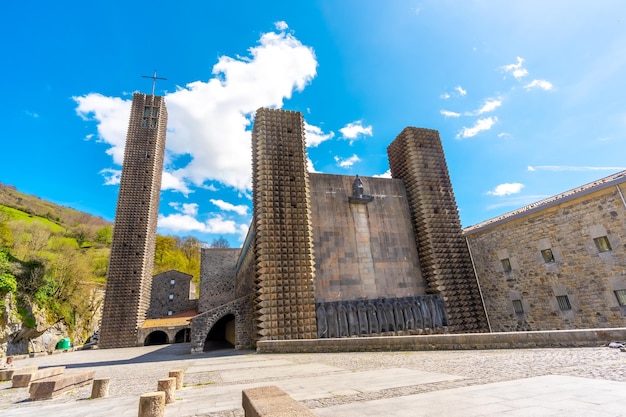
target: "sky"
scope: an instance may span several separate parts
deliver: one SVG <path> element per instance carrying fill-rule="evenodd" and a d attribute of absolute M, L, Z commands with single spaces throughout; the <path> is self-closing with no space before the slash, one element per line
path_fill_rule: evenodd
<path fill-rule="evenodd" d="M 251 220 L 251 176 L 250 133 L 256 108 L 267 107 L 298 111 L 304 115 L 310 172 L 366 176 L 390 176 L 386 148 L 406 125 L 439 130 L 463 227 L 467 227 L 625 169 L 626 165 L 626 2 L 619 0 L 578 1 L 574 0 L 464 0 L 353 0 L 208 2 L 191 0 L 139 2 L 111 0 L 106 2 L 0 2 L 0 79 L 4 89 L 0 103 L 0 181 L 19 190 L 114 221 L 132 92 L 151 93 L 152 81 L 141 76 L 157 73 L 156 94 L 165 96 L 169 116 L 158 231 L 162 235 L 193 236 L 208 244 L 223 236 L 234 247 L 241 246 Z"/>

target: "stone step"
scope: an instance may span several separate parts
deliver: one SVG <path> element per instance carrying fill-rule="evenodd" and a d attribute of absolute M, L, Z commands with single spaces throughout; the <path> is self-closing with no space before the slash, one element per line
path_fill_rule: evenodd
<path fill-rule="evenodd" d="M 12 380 L 13 375 L 18 374 L 22 374 L 31 372 L 39 370 L 37 366 L 28 366 L 30 367 L 14 368 L 8 368 L 0 369 L 0 381 L 7 381 Z"/>
<path fill-rule="evenodd" d="M 30 383 L 46 378 L 62 374 L 65 370 L 65 366 L 58 367 L 52 367 L 25 373 L 14 374 L 12 378 L 12 388 L 27 387 Z"/>
<path fill-rule="evenodd" d="M 36 382 L 32 382 L 29 389 L 30 399 L 33 400 L 49 399 L 69 390 L 86 385 L 92 382 L 96 372 L 92 370 L 85 370 L 83 371 L 77 371 L 65 374 L 53 376 Z"/>

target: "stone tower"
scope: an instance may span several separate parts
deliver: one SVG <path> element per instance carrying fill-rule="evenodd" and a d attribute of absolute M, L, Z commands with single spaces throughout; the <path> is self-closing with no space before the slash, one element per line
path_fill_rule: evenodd
<path fill-rule="evenodd" d="M 279 340 L 317 337 L 314 292 L 314 267 L 310 191 L 304 136 L 303 119 L 301 113 L 297 112 L 261 108 L 257 111 L 252 135 L 254 240 L 256 271 L 256 301 L 258 334 L 260 339 Z"/>
<path fill-rule="evenodd" d="M 100 334 L 99 347 L 104 348 L 133 347 L 141 344 L 137 339 L 137 329 L 144 321 L 149 307 L 160 193 L 166 134 L 167 112 L 163 97 L 136 93 L 133 97 L 125 150 L 111 250 Z"/>
<path fill-rule="evenodd" d="M 402 179 L 405 184 L 416 240 L 422 273 L 428 284 L 429 292 L 442 294 L 447 307 L 449 324 L 455 332 L 461 331 L 478 332 L 489 331 L 477 281 L 475 277 L 468 248 L 462 234 L 459 216 L 439 135 L 436 130 L 406 127 L 388 147 L 388 156 L 392 177 Z"/>

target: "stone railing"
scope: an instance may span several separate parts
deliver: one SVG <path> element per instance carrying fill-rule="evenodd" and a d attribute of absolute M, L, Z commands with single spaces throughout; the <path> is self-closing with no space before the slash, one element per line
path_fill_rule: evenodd
<path fill-rule="evenodd" d="M 329 338 L 363 336 L 383 334 L 416 334 L 428 329 L 444 329 L 447 325 L 447 318 L 443 300 L 440 295 L 424 295 L 415 297 L 392 298 L 366 299 L 316 303 L 316 311 L 318 338 Z"/>

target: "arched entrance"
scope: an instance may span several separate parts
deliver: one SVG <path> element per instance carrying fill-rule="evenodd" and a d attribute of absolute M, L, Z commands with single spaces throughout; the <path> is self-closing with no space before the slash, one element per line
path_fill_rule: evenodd
<path fill-rule="evenodd" d="M 160 331 L 155 331 L 150 333 L 146 338 L 144 342 L 144 346 L 156 345 L 167 344 L 169 343 L 169 339 L 166 333 L 165 332 L 158 330 Z"/>
<path fill-rule="evenodd" d="M 235 316 L 232 314 L 228 314 L 217 321 L 210 330 L 204 344 L 204 352 L 215 350 L 233 348 L 235 344 Z"/>
<path fill-rule="evenodd" d="M 186 329 L 182 329 L 176 333 L 174 340 L 174 343 L 183 343 L 190 342 L 191 338 L 190 337 L 190 333 L 191 329 L 187 328 Z"/>

